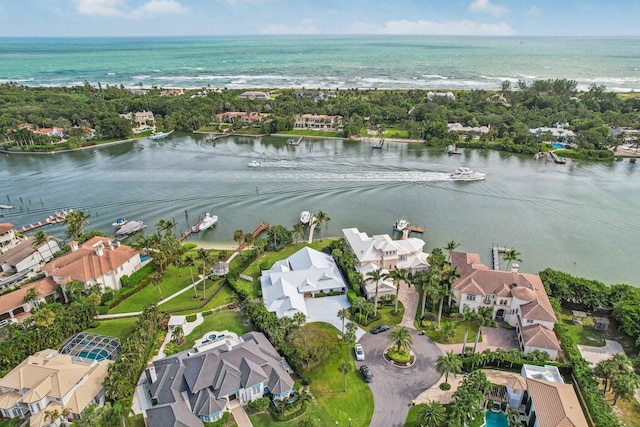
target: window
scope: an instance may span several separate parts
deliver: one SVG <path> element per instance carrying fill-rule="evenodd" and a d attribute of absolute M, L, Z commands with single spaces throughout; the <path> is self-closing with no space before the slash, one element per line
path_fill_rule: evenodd
<path fill-rule="evenodd" d="M 534 321 L 531 319 L 527 319 L 527 323 L 530 324 L 532 324 Z"/>
<path fill-rule="evenodd" d="M 468 294 L 466 296 L 466 300 L 469 301 L 475 301 L 476 299 L 476 295 L 472 295 Z"/>

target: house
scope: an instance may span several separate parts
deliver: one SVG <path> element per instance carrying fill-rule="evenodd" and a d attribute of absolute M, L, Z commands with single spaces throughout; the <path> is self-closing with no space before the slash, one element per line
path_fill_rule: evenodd
<path fill-rule="evenodd" d="M 146 130 L 150 130 L 155 129 L 155 121 L 153 113 L 150 111 L 143 111 L 141 112 L 121 114 L 119 116 L 133 122 L 134 126 L 132 126 L 133 133 L 138 133 Z"/>
<path fill-rule="evenodd" d="M 270 96 L 268 92 L 251 91 L 247 91 L 239 95 L 238 97 L 242 99 L 261 100 L 270 100 Z"/>
<path fill-rule="evenodd" d="M 544 127 L 532 128 L 528 131 L 540 138 L 546 135 L 551 135 L 558 141 L 562 142 L 566 142 L 575 138 L 576 134 L 572 131 L 566 128 L 562 125 L 557 124 L 552 127 Z"/>
<path fill-rule="evenodd" d="M 19 242 L 15 247 L 1 255 L 0 256 L 0 289 L 6 286 L 19 281 L 28 276 L 40 272 L 41 265 L 53 258 L 53 254 L 59 250 L 58 244 L 55 240 L 51 240 L 39 246 L 38 248 L 34 247 L 34 238 L 29 238 Z"/>
<path fill-rule="evenodd" d="M 357 259 L 356 268 L 365 278 L 371 271 L 378 270 L 390 271 L 396 269 L 404 269 L 413 274 L 417 272 L 427 272 L 430 266 L 427 260 L 429 254 L 423 252 L 425 242 L 418 238 L 410 238 L 402 240 L 392 240 L 389 235 L 375 235 L 371 237 L 355 228 L 342 229 L 346 243 Z M 390 279 L 378 283 L 378 295 L 395 293 L 395 287 Z M 376 283 L 367 283 L 365 289 L 368 299 L 375 294 Z"/>
<path fill-rule="evenodd" d="M 91 139 L 95 138 L 97 133 L 96 130 L 88 126 L 73 126 L 73 129 L 77 129 L 81 130 L 87 135 L 83 138 L 85 139 Z"/>
<path fill-rule="evenodd" d="M 300 312 L 309 317 L 305 298 L 311 298 L 318 293 L 327 294 L 334 292 L 346 293 L 347 286 L 333 258 L 329 255 L 310 248 L 305 247 L 284 260 L 277 261 L 270 270 L 263 270 L 260 279 L 263 301 L 268 310 L 275 313 L 280 318 L 285 317 L 293 317 L 295 313 Z"/>
<path fill-rule="evenodd" d="M 104 403 L 104 389 L 102 383 L 106 377 L 110 361 L 94 361 L 61 354 L 55 350 L 47 349 L 30 356 L 0 379 L 0 410 L 3 416 L 9 418 L 23 418 L 30 414 L 29 425 L 33 427 L 41 427 L 53 425 L 60 425 L 61 419 L 50 420 L 48 414 L 54 411 L 60 413 L 68 411 L 67 419 L 81 419 L 83 411 L 92 403 Z"/>
<path fill-rule="evenodd" d="M 245 122 L 250 123 L 258 123 L 262 121 L 264 117 L 257 112 L 223 112 L 215 115 L 217 122 L 224 123 L 233 123 L 237 121 Z"/>
<path fill-rule="evenodd" d="M 163 90 L 160 92 L 160 96 L 179 96 L 184 94 L 184 91 L 181 89 L 165 89 L 167 90 Z"/>
<path fill-rule="evenodd" d="M 21 241 L 15 234 L 13 226 L 11 223 L 0 223 L 0 254 L 4 253 L 13 248 Z"/>
<path fill-rule="evenodd" d="M 286 370 L 284 361 L 264 335 L 258 332 L 250 332 L 234 340 L 229 338 L 202 351 L 188 351 L 155 361 L 145 372 L 143 381 L 147 381 L 153 406 L 146 409 L 147 425 L 151 427 L 202 427 L 204 422 L 212 422 L 221 418 L 225 411 L 258 399 L 270 393 L 273 400 L 282 400 L 290 398 L 294 390 L 294 381 Z"/>
<path fill-rule="evenodd" d="M 544 351 L 554 359 L 561 348 L 553 329 L 557 319 L 539 275 L 519 273 L 515 264 L 511 271 L 491 270 L 480 262 L 479 254 L 460 252 L 452 252 L 451 263 L 457 270 L 461 277 L 452 284 L 453 301 L 461 314 L 466 307 L 477 311 L 478 307 L 490 307 L 494 309 L 493 317 L 497 320 L 503 320 L 516 328 L 521 348 L 525 355 L 536 350 Z"/>
<path fill-rule="evenodd" d="M 444 98 L 448 99 L 455 100 L 455 95 L 451 92 L 434 92 L 430 91 L 427 93 L 427 97 L 429 101 L 440 98 L 440 99 Z"/>
<path fill-rule="evenodd" d="M 132 94 L 142 96 L 147 95 L 148 91 L 143 89 L 139 89 L 131 88 L 127 90 Z"/>
<path fill-rule="evenodd" d="M 64 292 L 67 283 L 71 281 L 78 281 L 84 284 L 85 288 L 98 284 L 104 289 L 109 288 L 116 290 L 120 289 L 120 280 L 122 276 L 132 274 L 141 267 L 141 260 L 138 252 L 127 245 L 122 245 L 118 242 L 113 243 L 110 239 L 102 237 L 93 237 L 81 245 L 74 241 L 70 242 L 71 250 L 72 251 L 44 265 L 42 269 L 47 277 L 51 277 L 55 283 L 61 285 Z"/>
<path fill-rule="evenodd" d="M 64 137 L 64 130 L 61 128 L 54 127 L 52 128 L 41 128 L 34 130 L 32 128 L 32 132 L 38 135 L 53 137 L 57 137 L 61 138 Z"/>
<path fill-rule="evenodd" d="M 572 385 L 564 383 L 557 367 L 551 366 L 536 366 L 524 364 L 520 376 L 515 375 L 507 378 L 506 391 L 509 405 L 520 414 L 520 421 L 531 427 L 588 427 L 584 413 L 580 405 L 578 398 Z"/>
<path fill-rule="evenodd" d="M 475 138 L 479 138 L 483 134 L 488 134 L 491 128 L 491 125 L 483 126 L 464 126 L 460 123 L 456 122 L 454 123 L 448 123 L 447 125 L 449 132 L 468 133 L 473 133 Z"/>
<path fill-rule="evenodd" d="M 24 286 L 16 290 L 0 296 L 0 321 L 15 319 L 14 322 L 21 322 L 31 316 L 31 311 L 37 308 L 45 301 L 46 297 L 55 296 L 59 286 L 50 278 L 45 278 Z M 25 301 L 25 297 L 31 292 L 30 289 L 35 289 L 36 293 L 35 298 Z"/>
<path fill-rule="evenodd" d="M 342 129 L 342 116 L 319 115 L 315 114 L 294 115 L 294 129 L 319 130 L 336 131 Z"/>

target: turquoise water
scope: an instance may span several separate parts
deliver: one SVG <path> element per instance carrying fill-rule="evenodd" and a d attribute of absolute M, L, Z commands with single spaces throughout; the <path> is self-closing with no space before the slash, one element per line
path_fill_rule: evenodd
<path fill-rule="evenodd" d="M 66 38 L 62 39 L 0 38 L 0 82 L 13 81 L 30 86 L 45 85 L 64 86 L 81 84 L 85 80 L 95 84 L 122 84 L 126 86 L 199 87 L 206 86 L 236 88 L 259 87 L 316 87 L 494 89 L 498 88 L 502 81 L 566 78 L 578 81 L 580 89 L 585 89 L 592 84 L 603 84 L 614 91 L 640 90 L 640 39 L 636 38 L 455 37 L 363 36 L 239 36 L 234 37 L 124 38 Z"/>
<path fill-rule="evenodd" d="M 99 349 L 94 349 L 89 351 L 83 350 L 77 353 L 76 357 L 100 361 L 108 357 L 109 353 L 105 350 Z"/>
<path fill-rule="evenodd" d="M 507 417 L 502 412 L 496 413 L 490 411 L 486 411 L 485 418 L 485 422 L 484 427 L 508 427 Z"/>

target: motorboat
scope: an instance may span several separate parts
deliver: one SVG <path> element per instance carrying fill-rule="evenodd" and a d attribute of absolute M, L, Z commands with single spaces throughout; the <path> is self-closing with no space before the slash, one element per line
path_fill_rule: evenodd
<path fill-rule="evenodd" d="M 168 138 L 168 136 L 173 132 L 155 132 L 149 136 L 149 139 L 154 140 L 159 140 Z"/>
<path fill-rule="evenodd" d="M 380 139 L 380 140 L 371 144 L 371 147 L 374 149 L 382 149 L 384 145 L 384 139 Z"/>
<path fill-rule="evenodd" d="M 248 163 L 249 168 L 250 167 L 261 167 L 262 165 L 262 163 L 256 160 L 253 160 Z"/>
<path fill-rule="evenodd" d="M 293 146 L 298 146 L 300 145 L 303 138 L 302 136 L 297 139 L 289 139 L 287 142 L 288 145 Z"/>
<path fill-rule="evenodd" d="M 397 231 L 401 232 L 405 230 L 408 226 L 409 225 L 408 221 L 406 217 L 402 217 L 395 221 L 394 225 L 394 229 Z"/>
<path fill-rule="evenodd" d="M 125 237 L 145 228 L 147 226 L 141 221 L 131 220 L 133 221 L 129 221 L 118 229 L 116 233 L 116 238 L 121 239 L 125 238 Z"/>
<path fill-rule="evenodd" d="M 453 172 L 449 174 L 450 178 L 453 180 L 481 180 L 485 179 L 486 174 L 472 171 L 469 167 L 459 167 Z"/>
<path fill-rule="evenodd" d="M 302 211 L 300 215 L 300 222 L 303 224 L 308 224 L 310 221 L 312 216 L 310 211 L 305 211 Z"/>
<path fill-rule="evenodd" d="M 210 213 L 206 213 L 204 218 L 198 227 L 199 231 L 203 231 L 209 228 L 217 223 L 218 219 L 219 218 L 215 215 L 210 215 Z"/>
<path fill-rule="evenodd" d="M 118 217 L 112 225 L 112 226 L 117 227 L 121 227 L 127 223 L 127 220 L 123 218 L 119 217 Z"/>
<path fill-rule="evenodd" d="M 448 146 L 446 152 L 451 155 L 452 154 L 462 154 L 462 153 L 459 149 L 458 151 L 455 144 L 452 144 Z"/>

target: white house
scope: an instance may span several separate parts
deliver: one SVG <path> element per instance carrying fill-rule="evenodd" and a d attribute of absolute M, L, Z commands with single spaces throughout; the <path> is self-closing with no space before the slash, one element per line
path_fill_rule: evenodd
<path fill-rule="evenodd" d="M 13 248 L 0 256 L 0 288 L 16 282 L 30 275 L 40 272 L 42 264 L 53 258 L 53 254 L 59 250 L 58 244 L 55 240 L 51 240 L 35 249 L 33 237 L 21 241 Z"/>
<path fill-rule="evenodd" d="M 404 269 L 413 274 L 421 271 L 425 272 L 429 270 L 428 253 L 423 252 L 425 242 L 418 238 L 410 238 L 402 240 L 392 240 L 389 235 L 375 235 L 371 237 L 355 228 L 342 229 L 346 243 L 357 259 L 356 268 L 366 278 L 367 274 L 375 270 L 386 270 L 386 272 L 396 269 Z M 396 288 L 390 280 L 380 282 L 378 291 L 379 295 L 394 293 Z M 370 283 L 365 286 L 368 299 L 375 293 L 375 284 Z"/>
<path fill-rule="evenodd" d="M 143 111 L 134 113 L 130 112 L 125 114 L 120 114 L 119 116 L 128 120 L 132 121 L 134 124 L 133 129 L 132 129 L 134 133 L 138 133 L 147 130 L 155 129 L 155 119 L 152 111 Z"/>
<path fill-rule="evenodd" d="M 324 130 L 335 131 L 342 128 L 342 116 L 319 115 L 315 114 L 294 115 L 294 129 L 319 130 Z"/>
<path fill-rule="evenodd" d="M 246 91 L 248 92 L 243 92 L 242 94 L 238 95 L 238 97 L 243 99 L 260 100 L 269 100 L 270 96 L 268 92 L 250 91 Z"/>
<path fill-rule="evenodd" d="M 66 284 L 71 281 L 78 281 L 84 284 L 85 288 L 99 283 L 103 289 L 108 288 L 116 290 L 120 289 L 120 279 L 125 275 L 130 275 L 141 267 L 141 260 L 138 252 L 129 246 L 122 245 L 118 242 L 113 243 L 109 238 L 99 237 L 93 237 L 80 246 L 75 242 L 70 242 L 72 251 L 46 264 L 42 269 L 47 277 L 51 277 L 54 281 L 65 289 Z"/>
<path fill-rule="evenodd" d="M 519 273 L 516 267 L 509 271 L 491 270 L 480 262 L 479 254 L 457 252 L 453 252 L 451 265 L 456 268 L 461 277 L 452 284 L 453 299 L 461 314 L 466 307 L 477 311 L 478 307 L 490 307 L 494 309 L 493 317 L 497 320 L 503 320 L 516 328 L 521 348 L 525 355 L 536 350 L 546 352 L 554 359 L 561 348 L 553 329 L 557 319 L 539 275 Z"/>
<path fill-rule="evenodd" d="M 310 298 L 319 293 L 328 294 L 332 292 L 345 293 L 347 286 L 333 258 L 329 255 L 310 248 L 305 247 L 284 260 L 277 261 L 270 270 L 263 270 L 260 279 L 264 304 L 270 312 L 274 312 L 279 318 L 286 316 L 291 318 L 297 311 L 309 316 L 306 304 L 305 298 Z"/>
<path fill-rule="evenodd" d="M 20 239 L 15 236 L 13 225 L 9 223 L 0 223 L 0 254 L 5 252 L 16 246 L 19 243 Z"/>

